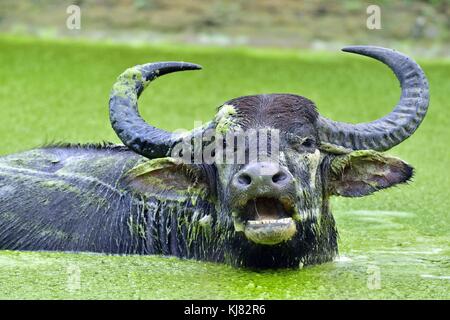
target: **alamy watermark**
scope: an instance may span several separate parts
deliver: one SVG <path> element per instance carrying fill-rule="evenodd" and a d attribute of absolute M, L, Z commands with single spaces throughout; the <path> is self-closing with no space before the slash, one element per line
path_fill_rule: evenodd
<path fill-rule="evenodd" d="M 368 274 L 367 283 L 367 288 L 370 290 L 377 290 L 381 289 L 381 271 L 379 267 L 375 265 L 369 265 L 367 269 L 367 276 Z"/>
<path fill-rule="evenodd" d="M 278 129 L 267 129 L 269 128 L 243 130 L 238 128 L 222 133 L 212 127 L 196 134 L 190 135 L 189 131 L 183 130 L 178 130 L 173 133 L 184 135 L 184 138 L 173 147 L 171 151 L 171 157 L 180 160 L 185 163 L 194 164 L 243 164 L 253 162 L 273 162 L 278 163 L 280 151 L 280 134 Z"/>
<path fill-rule="evenodd" d="M 67 291 L 73 293 L 81 289 L 81 270 L 78 265 L 74 264 L 69 264 L 66 269 L 67 281 L 66 285 Z"/>
<path fill-rule="evenodd" d="M 377 5 L 369 5 L 366 10 L 366 12 L 368 15 L 368 17 L 366 21 L 366 27 L 370 30 L 378 30 L 382 29 L 381 22 L 381 10 L 379 6 Z"/>
<path fill-rule="evenodd" d="M 66 20 L 66 27 L 70 30 L 80 30 L 81 28 L 81 8 L 77 5 L 69 5 L 66 9 L 66 13 L 69 15 Z"/>

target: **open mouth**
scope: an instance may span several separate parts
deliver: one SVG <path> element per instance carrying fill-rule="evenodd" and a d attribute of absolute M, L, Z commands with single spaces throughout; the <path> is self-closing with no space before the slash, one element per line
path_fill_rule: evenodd
<path fill-rule="evenodd" d="M 260 197 L 248 201 L 242 209 L 233 213 L 236 231 L 243 231 L 247 238 L 255 243 L 269 245 L 274 245 L 291 239 L 297 231 L 295 222 L 293 218 L 294 214 L 294 207 L 292 201 L 284 200 L 273 198 Z"/>

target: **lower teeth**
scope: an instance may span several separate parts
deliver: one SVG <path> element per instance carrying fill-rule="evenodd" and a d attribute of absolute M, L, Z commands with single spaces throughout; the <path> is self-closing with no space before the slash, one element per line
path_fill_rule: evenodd
<path fill-rule="evenodd" d="M 292 220 L 292 218 L 285 218 L 281 219 L 274 219 L 256 220 L 250 220 L 246 222 L 251 225 L 265 224 L 282 223 L 290 223 Z"/>

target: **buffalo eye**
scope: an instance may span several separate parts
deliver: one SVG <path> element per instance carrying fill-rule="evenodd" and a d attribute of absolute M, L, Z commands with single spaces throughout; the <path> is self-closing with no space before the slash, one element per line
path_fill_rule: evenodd
<path fill-rule="evenodd" d="M 299 152 L 310 151 L 310 150 L 315 149 L 316 145 L 315 140 L 312 138 L 305 138 L 304 140 L 298 141 L 293 144 L 294 149 Z"/>
<path fill-rule="evenodd" d="M 307 138 L 302 142 L 302 146 L 306 148 L 310 148 L 314 147 L 315 143 L 313 139 L 309 138 Z"/>

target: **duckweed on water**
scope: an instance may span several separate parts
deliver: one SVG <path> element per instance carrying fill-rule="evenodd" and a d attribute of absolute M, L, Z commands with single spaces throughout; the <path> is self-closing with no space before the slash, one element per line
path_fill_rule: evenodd
<path fill-rule="evenodd" d="M 91 254 L 4 251 L 0 253 L 0 298 L 52 298 L 75 299 L 79 298 L 122 299 L 292 299 L 323 299 L 372 298 L 391 299 L 395 298 L 418 299 L 450 299 L 450 264 L 446 238 L 420 237 L 413 233 L 403 232 L 398 228 L 393 229 L 391 224 L 395 222 L 404 227 L 400 220 L 412 218 L 404 213 L 392 212 L 381 212 L 379 222 L 369 222 L 357 218 L 376 214 L 376 212 L 354 211 L 340 215 L 345 219 L 352 218 L 359 228 L 366 224 L 365 240 L 372 239 L 366 245 L 342 253 L 334 262 L 296 270 L 276 270 L 256 271 L 237 269 L 225 265 L 185 260 L 170 257 L 148 256 L 111 256 Z"/>
<path fill-rule="evenodd" d="M 357 252 L 341 258 L 335 262 L 299 270 L 268 271 L 258 272 L 239 270 L 223 265 L 190 261 L 180 261 L 176 258 L 131 256 L 127 257 L 61 253 L 44 253 L 2 252 L 0 260 L 1 265 L 0 284 L 0 298 L 77 299 L 219 299 L 284 299 L 371 298 L 396 298 L 449 299 L 450 280 L 440 276 L 449 269 L 444 267 L 444 259 L 438 255 L 429 256 L 430 260 L 414 257 L 414 254 L 401 256 L 395 259 L 390 258 L 394 253 L 380 254 L 377 260 L 374 256 L 364 256 Z"/>

